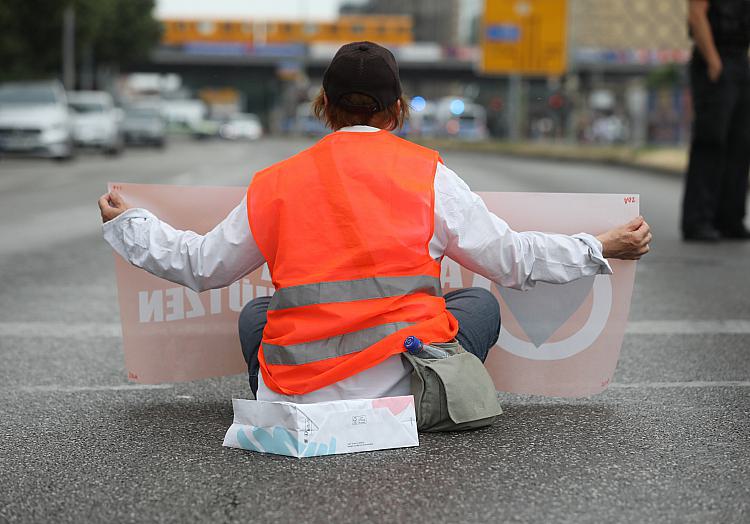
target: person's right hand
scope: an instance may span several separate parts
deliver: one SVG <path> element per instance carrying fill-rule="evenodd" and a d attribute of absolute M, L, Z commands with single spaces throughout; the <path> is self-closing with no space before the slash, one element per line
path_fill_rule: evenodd
<path fill-rule="evenodd" d="M 624 225 L 610 230 L 596 237 L 602 244 L 602 253 L 605 258 L 611 258 L 627 260 L 637 260 L 650 251 L 649 244 L 653 238 L 649 226 L 643 217 L 639 217 Z"/>
<path fill-rule="evenodd" d="M 723 65 L 721 59 L 717 57 L 716 59 L 709 62 L 708 65 L 708 75 L 711 82 L 717 82 L 722 74 L 723 69 Z"/>

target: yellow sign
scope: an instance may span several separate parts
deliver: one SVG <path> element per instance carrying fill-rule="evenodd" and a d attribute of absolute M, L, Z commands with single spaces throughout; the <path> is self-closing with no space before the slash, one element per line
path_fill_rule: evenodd
<path fill-rule="evenodd" d="M 482 73 L 489 74 L 561 75 L 566 71 L 566 57 L 567 0 L 485 0 L 485 6 L 481 37 L 482 47 Z"/>
<path fill-rule="evenodd" d="M 209 104 L 234 104 L 239 102 L 239 93 L 236 89 L 229 87 L 223 88 L 204 88 L 199 91 L 199 97 L 205 102 Z"/>

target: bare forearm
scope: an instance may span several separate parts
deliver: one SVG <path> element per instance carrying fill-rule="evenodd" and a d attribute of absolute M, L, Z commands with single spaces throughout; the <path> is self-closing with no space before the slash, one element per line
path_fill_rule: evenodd
<path fill-rule="evenodd" d="M 713 35 L 707 14 L 708 2 L 700 0 L 692 0 L 690 3 L 690 8 L 688 21 L 690 26 L 695 43 L 706 62 L 710 64 L 721 63 L 720 57 L 714 41 Z"/>

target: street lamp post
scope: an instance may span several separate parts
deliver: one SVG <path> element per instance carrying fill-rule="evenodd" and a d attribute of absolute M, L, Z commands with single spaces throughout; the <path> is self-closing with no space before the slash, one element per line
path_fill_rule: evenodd
<path fill-rule="evenodd" d="M 68 4 L 65 9 L 63 15 L 62 48 L 62 74 L 64 87 L 68 90 L 73 90 L 75 82 L 75 12 L 72 4 Z"/>

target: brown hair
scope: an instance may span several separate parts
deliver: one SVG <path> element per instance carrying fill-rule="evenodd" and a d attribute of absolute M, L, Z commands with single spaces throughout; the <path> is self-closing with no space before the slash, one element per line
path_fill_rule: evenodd
<path fill-rule="evenodd" d="M 358 113 L 349 111 L 340 106 L 325 102 L 323 88 L 312 102 L 312 110 L 316 117 L 334 131 L 344 127 L 356 125 L 371 125 L 375 123 L 382 125 L 384 129 L 391 130 L 401 129 L 409 115 L 408 104 L 402 95 L 398 100 L 383 110 L 375 113 Z M 374 99 L 366 94 L 352 93 L 343 97 L 348 104 L 365 105 L 376 103 Z"/>

